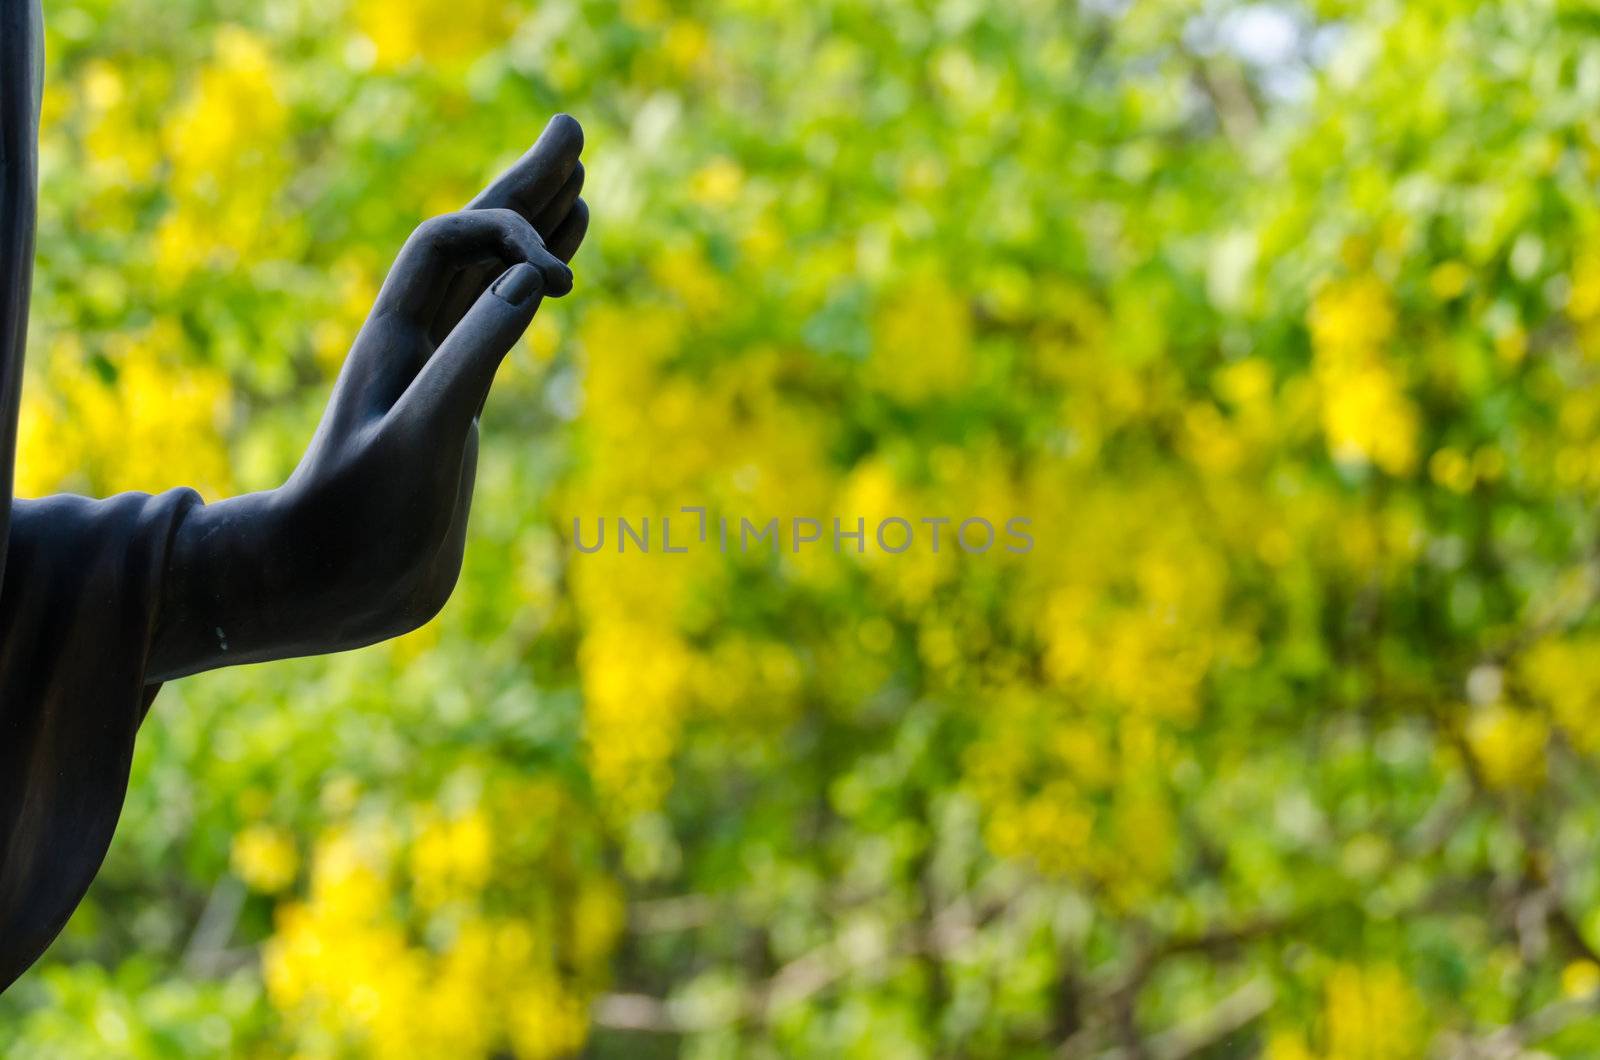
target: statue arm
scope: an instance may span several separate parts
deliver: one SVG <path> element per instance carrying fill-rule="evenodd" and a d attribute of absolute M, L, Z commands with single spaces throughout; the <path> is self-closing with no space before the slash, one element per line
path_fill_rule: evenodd
<path fill-rule="evenodd" d="M 500 361 L 528 325 L 545 295 L 561 296 L 571 289 L 570 261 L 587 229 L 587 208 L 581 199 L 581 131 L 572 119 L 558 115 L 528 155 L 462 211 L 425 221 L 403 247 L 343 367 L 321 422 L 295 473 L 280 488 L 189 508 L 174 532 L 146 674 L 152 683 L 226 665 L 343 650 L 393 637 L 425 622 L 444 605 L 459 573 L 476 466 L 479 415 Z"/>

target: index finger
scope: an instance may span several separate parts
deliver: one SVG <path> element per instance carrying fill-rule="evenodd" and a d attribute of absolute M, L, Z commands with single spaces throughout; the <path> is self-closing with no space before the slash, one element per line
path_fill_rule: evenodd
<path fill-rule="evenodd" d="M 453 271 L 472 264 L 495 261 L 503 267 L 521 262 L 533 264 L 543 275 L 543 291 L 557 298 L 572 290 L 572 270 L 553 256 L 530 223 L 513 210 L 468 210 L 436 217 L 422 223 L 406 243 L 379 292 L 373 313 L 394 315 L 425 323 L 432 319 L 448 290 L 448 280 Z"/>
<path fill-rule="evenodd" d="M 525 154 L 468 204 L 467 209 L 504 208 L 516 210 L 530 221 L 549 204 L 566 182 L 576 165 L 583 146 L 583 131 L 578 121 L 563 112 L 554 116 L 536 142 Z"/>

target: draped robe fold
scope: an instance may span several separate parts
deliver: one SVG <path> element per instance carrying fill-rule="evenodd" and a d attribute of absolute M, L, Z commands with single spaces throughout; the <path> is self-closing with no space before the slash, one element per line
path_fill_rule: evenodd
<path fill-rule="evenodd" d="M 0 0 L 0 990 L 11 984 L 50 945 L 80 901 L 104 858 L 125 797 L 135 734 L 159 687 L 146 681 L 146 661 L 159 616 L 163 573 L 174 528 L 199 497 L 188 489 L 157 495 L 127 494 L 103 500 L 66 496 L 12 502 L 14 460 L 34 244 L 37 130 L 42 61 L 41 15 L 36 0 Z"/>

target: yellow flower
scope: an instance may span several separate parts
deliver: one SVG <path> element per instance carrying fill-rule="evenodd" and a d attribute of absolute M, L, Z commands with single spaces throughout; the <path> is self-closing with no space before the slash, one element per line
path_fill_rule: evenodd
<path fill-rule="evenodd" d="M 966 296 L 934 274 L 922 274 L 905 283 L 885 300 L 875 320 L 872 351 L 867 374 L 872 386 L 901 401 L 916 402 L 956 392 L 968 382 L 971 368 L 971 318 Z"/>
<path fill-rule="evenodd" d="M 1384 349 L 1394 331 L 1394 317 L 1385 288 L 1371 275 L 1328 284 L 1313 302 L 1310 318 L 1314 355 L 1314 374 L 1321 393 L 1323 426 L 1332 455 L 1343 463 L 1372 464 L 1393 475 L 1403 475 L 1414 467 L 1419 428 L 1417 411 L 1405 392 L 1402 379 Z"/>
<path fill-rule="evenodd" d="M 267 893 L 275 893 L 287 887 L 294 881 L 299 865 L 298 851 L 292 834 L 284 829 L 268 825 L 259 824 L 248 827 L 235 836 L 231 849 L 230 864 L 235 874 L 253 889 Z"/>
<path fill-rule="evenodd" d="M 606 960 L 625 923 L 626 909 L 622 895 L 618 888 L 606 881 L 597 881 L 578 890 L 570 916 L 573 960 L 581 967 L 591 967 Z"/>
<path fill-rule="evenodd" d="M 1571 288 L 1568 299 L 1567 313 L 1576 321 L 1582 323 L 1600 318 L 1600 248 L 1590 247 L 1579 254 L 1572 269 Z"/>
<path fill-rule="evenodd" d="M 427 821 L 412 845 L 410 860 L 413 890 L 419 902 L 429 908 L 453 899 L 470 896 L 480 890 L 488 880 L 493 866 L 493 835 L 488 821 L 481 811 L 475 810 L 453 820 L 434 819 Z"/>
<path fill-rule="evenodd" d="M 1449 301 L 1461 295 L 1466 289 L 1472 278 L 1472 272 L 1463 262 L 1453 260 L 1442 263 L 1434 268 L 1429 275 L 1429 287 L 1434 296 L 1441 301 Z"/>
<path fill-rule="evenodd" d="M 220 436 L 230 413 L 228 377 L 216 370 L 179 365 L 174 356 L 184 344 L 180 330 L 168 320 L 142 331 L 112 338 L 105 352 L 116 373 L 111 379 L 89 367 L 87 352 L 73 339 L 55 342 L 42 379 L 35 379 L 24 399 L 16 490 L 23 495 L 38 495 L 68 486 L 102 494 L 133 490 L 151 491 L 191 484 L 210 499 L 230 491 L 229 457 Z"/>
<path fill-rule="evenodd" d="M 155 233 L 157 273 L 171 283 L 180 282 L 196 269 L 215 266 L 228 267 L 256 256 L 295 229 L 268 206 L 291 171 L 283 143 L 289 112 L 277 86 L 283 81 L 263 40 L 241 27 L 225 26 L 216 33 L 213 59 L 201 70 L 189 95 L 167 121 L 162 134 L 171 166 L 170 188 L 175 206 L 162 220 Z"/>
<path fill-rule="evenodd" d="M 1466 493 L 1471 490 L 1475 478 L 1473 464 L 1465 455 L 1455 448 L 1446 446 L 1435 451 L 1428 463 L 1429 476 L 1438 484 L 1456 493 Z"/>
<path fill-rule="evenodd" d="M 1535 699 L 1547 706 L 1556 721 L 1579 749 L 1592 754 L 1600 750 L 1600 675 L 1593 664 L 1600 651 L 1600 634 L 1584 634 L 1572 637 L 1547 639 L 1535 645 L 1519 661 L 1518 672 Z"/>
<path fill-rule="evenodd" d="M 1346 964 L 1336 967 L 1326 980 L 1324 1015 L 1327 1034 L 1327 1060 L 1420 1060 L 1427 1046 L 1424 1013 L 1420 999 L 1398 969 L 1390 964 L 1367 967 Z"/>
<path fill-rule="evenodd" d="M 512 27 L 511 7 L 502 0 L 356 0 L 355 23 L 374 46 L 378 66 L 390 69 L 420 59 L 433 63 L 451 63 L 469 61 L 505 40 Z"/>
<path fill-rule="evenodd" d="M 513 987 L 514 1003 L 509 1016 L 510 1040 L 517 1055 L 528 1060 L 542 1060 L 571 1054 L 583 1043 L 587 1032 L 587 1009 L 578 999 L 563 991 L 551 976 L 530 972 Z"/>
<path fill-rule="evenodd" d="M 742 168 L 734 161 L 725 157 L 719 157 L 704 165 L 690 180 L 690 197 L 699 204 L 708 207 L 722 207 L 730 205 L 738 199 L 743 186 L 744 174 Z"/>
<path fill-rule="evenodd" d="M 67 434 L 67 427 L 57 409 L 56 403 L 42 396 L 39 384 L 31 382 L 25 388 L 22 397 L 16 460 L 14 492 L 21 497 L 40 497 L 60 489 L 77 469 L 77 456 Z"/>
<path fill-rule="evenodd" d="M 1535 787 L 1543 781 L 1545 770 L 1545 748 L 1548 738 L 1548 729 L 1542 718 L 1532 712 L 1515 710 L 1504 705 L 1494 705 L 1476 710 L 1468 722 L 1467 740 L 1485 780 L 1490 786 L 1502 789 Z"/>
<path fill-rule="evenodd" d="M 1561 972 L 1561 991 L 1564 996 L 1571 999 L 1582 999 L 1592 997 L 1600 988 L 1600 964 L 1585 957 L 1566 963 Z"/>
<path fill-rule="evenodd" d="M 610 794 L 621 815 L 657 806 L 671 783 L 665 764 L 677 745 L 690 675 L 689 656 L 674 636 L 639 622 L 609 621 L 593 625 L 579 651 L 579 661 L 586 701 L 586 733 L 591 765 L 597 783 Z"/>
<path fill-rule="evenodd" d="M 1351 352 L 1363 353 L 1388 341 L 1394 332 L 1395 321 L 1387 290 L 1377 278 L 1368 273 L 1354 278 L 1327 284 L 1318 294 L 1311 307 L 1309 320 L 1314 344 L 1318 350 L 1336 355 Z"/>
<path fill-rule="evenodd" d="M 1299 1033 L 1287 1030 L 1277 1030 L 1269 1038 L 1264 1054 L 1265 1060 L 1315 1060 L 1315 1056 Z"/>
<path fill-rule="evenodd" d="M 710 51 L 710 35 L 704 23 L 685 18 L 676 18 L 668 27 L 662 39 L 662 51 L 674 71 L 680 76 L 689 77 L 705 65 L 705 61 Z"/>
<path fill-rule="evenodd" d="M 100 185 L 125 190 L 131 185 L 146 183 L 155 177 L 162 160 L 159 141 L 140 120 L 149 112 L 144 102 L 131 91 L 126 73 L 106 60 L 95 60 L 88 64 L 82 76 L 83 117 L 86 124 L 83 140 L 90 173 Z"/>
<path fill-rule="evenodd" d="M 389 883 L 383 871 L 381 852 L 375 849 L 369 838 L 339 828 L 320 838 L 314 853 L 311 892 L 311 897 L 317 908 L 338 921 L 358 923 L 377 917 L 390 897 Z"/>

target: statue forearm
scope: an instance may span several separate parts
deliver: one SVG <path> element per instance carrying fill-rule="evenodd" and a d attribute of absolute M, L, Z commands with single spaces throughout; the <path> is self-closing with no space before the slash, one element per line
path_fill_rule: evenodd
<path fill-rule="evenodd" d="M 290 552 L 287 529 L 293 522 L 284 511 L 285 494 L 275 489 L 191 508 L 175 531 L 160 594 L 160 611 L 151 647 L 147 677 L 153 683 L 236 663 L 255 662 L 315 651 L 295 651 L 314 642 L 316 631 L 304 622 L 317 603 L 303 591 L 313 568 L 303 546 Z"/>
<path fill-rule="evenodd" d="M 273 650 L 283 638 L 281 630 L 295 625 L 296 598 L 290 590 L 292 572 L 274 550 L 282 535 L 269 529 L 283 522 L 278 491 L 246 495 L 192 508 L 176 528 L 159 598 L 160 609 L 146 674 L 151 682 L 168 680 L 235 662 L 263 661 L 291 653 Z"/>
<path fill-rule="evenodd" d="M 419 225 L 400 253 L 335 385 L 327 411 L 296 473 L 280 488 L 190 509 L 177 527 L 161 593 L 161 612 L 149 657 L 149 680 L 160 681 L 226 665 L 347 650 L 398 635 L 426 622 L 447 600 L 460 569 L 477 456 L 478 417 L 500 360 L 525 329 L 546 294 L 557 298 L 572 289 L 569 261 L 584 237 L 589 214 L 582 200 L 581 130 L 571 118 L 557 116 L 528 154 L 465 209 Z"/>
<path fill-rule="evenodd" d="M 175 531 L 161 595 L 160 612 L 150 653 L 148 680 L 162 681 L 230 665 L 328 653 L 360 647 L 408 632 L 430 619 L 447 599 L 459 570 L 466 518 L 465 503 L 443 529 L 384 527 L 362 513 L 371 496 L 365 489 L 293 480 L 284 487 L 191 508 Z M 461 490 L 470 495 L 470 468 L 466 468 Z"/>

